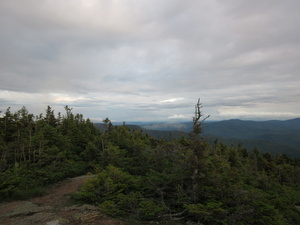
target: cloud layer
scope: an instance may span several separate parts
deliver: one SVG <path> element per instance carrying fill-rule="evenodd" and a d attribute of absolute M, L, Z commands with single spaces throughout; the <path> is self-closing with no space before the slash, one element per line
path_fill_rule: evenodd
<path fill-rule="evenodd" d="M 5 110 L 9 105 L 18 110 L 23 104 L 30 110 L 35 110 L 40 113 L 49 105 L 61 112 L 65 104 L 89 118 L 100 119 L 107 117 L 117 121 L 150 120 L 162 120 L 188 118 L 193 116 L 194 105 L 200 96 L 205 114 L 210 114 L 212 119 L 242 118 L 273 119 L 282 119 L 300 117 L 300 13 L 300 2 L 292 0 L 278 1 L 210 1 L 149 0 L 144 1 L 132 0 L 12 0 L 0 2 L 0 110 Z"/>

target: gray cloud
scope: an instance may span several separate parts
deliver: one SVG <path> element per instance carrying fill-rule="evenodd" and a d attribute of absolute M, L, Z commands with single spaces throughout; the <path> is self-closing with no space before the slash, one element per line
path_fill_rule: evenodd
<path fill-rule="evenodd" d="M 78 0 L 55 1 L 41 0 L 12 0 L 0 2 L 0 111 L 9 106 L 27 106 L 40 113 L 49 105 L 56 107 L 59 111 L 63 105 L 68 105 L 88 117 L 95 118 L 110 117 L 114 120 L 165 120 L 169 118 L 191 118 L 198 96 L 202 99 L 204 112 L 215 119 L 244 118 L 282 119 L 296 117 L 300 117 L 300 75 L 300 31 L 300 3 L 294 0 L 280 1 L 200 1 L 193 0 L 186 2 L 175 0 L 158 1 Z M 163 102 L 169 99 L 177 99 L 172 102 Z"/>

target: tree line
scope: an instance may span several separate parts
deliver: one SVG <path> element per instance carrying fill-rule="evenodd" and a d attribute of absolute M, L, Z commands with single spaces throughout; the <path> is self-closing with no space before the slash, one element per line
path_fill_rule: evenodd
<path fill-rule="evenodd" d="M 140 130 L 130 130 L 126 125 L 114 126 L 107 117 L 104 121 L 106 129 L 102 132 L 95 128 L 89 119 L 84 119 L 81 114 L 73 114 L 72 109 L 66 106 L 64 115 L 56 115 L 49 105 L 44 115 L 34 116 L 24 108 L 12 114 L 8 109 L 0 119 L 1 134 L 0 139 L 0 195 L 2 199 L 19 197 L 37 188 L 56 182 L 65 178 L 92 172 L 97 175 L 88 180 L 81 189 L 73 197 L 76 201 L 97 205 L 102 213 L 113 216 L 155 221 L 177 221 L 178 225 L 188 222 L 198 224 L 300 224 L 300 215 L 295 206 L 300 204 L 300 159 L 292 159 L 283 154 L 273 155 L 255 149 L 250 151 L 241 146 L 227 146 L 217 140 L 211 145 L 201 136 L 201 127 L 205 119 L 201 113 L 201 102 L 197 102 L 194 122 L 194 129 L 190 136 L 167 140 L 158 140 L 145 134 Z"/>
<path fill-rule="evenodd" d="M 99 147 L 100 141 L 99 131 L 94 126 L 89 119 L 84 119 L 81 114 L 72 114 L 72 108 L 66 106 L 64 115 L 59 114 L 57 116 L 49 105 L 43 114 L 35 116 L 24 107 L 13 113 L 9 107 L 0 119 L 0 198 L 9 198 L 16 197 L 25 193 L 33 191 L 48 184 L 56 182 L 65 178 L 82 174 L 89 170 L 90 164 L 93 160 Z"/>

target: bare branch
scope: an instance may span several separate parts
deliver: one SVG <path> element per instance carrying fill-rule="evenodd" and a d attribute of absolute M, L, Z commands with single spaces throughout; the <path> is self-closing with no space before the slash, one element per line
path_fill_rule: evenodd
<path fill-rule="evenodd" d="M 203 132 L 203 128 L 202 127 L 203 123 L 206 119 L 210 117 L 210 115 L 209 115 L 202 119 L 203 115 L 201 111 L 202 105 L 200 101 L 200 99 L 199 97 L 197 104 L 195 106 L 195 116 L 193 118 L 193 125 L 194 125 L 193 129 L 193 133 L 197 135 Z"/>

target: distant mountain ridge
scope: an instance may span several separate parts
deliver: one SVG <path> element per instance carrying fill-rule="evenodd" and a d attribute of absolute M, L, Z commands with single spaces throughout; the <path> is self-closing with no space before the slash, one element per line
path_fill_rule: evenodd
<path fill-rule="evenodd" d="M 260 121 L 256 121 L 233 119 L 229 120 L 217 121 L 212 122 L 208 121 L 204 123 L 204 132 L 202 135 L 212 142 L 217 139 L 228 145 L 234 145 L 241 144 L 249 150 L 253 150 L 256 146 L 261 152 L 269 152 L 274 154 L 283 153 L 293 157 L 300 158 L 300 118 L 293 119 L 282 121 L 278 120 Z M 188 136 L 188 133 L 192 131 L 193 126 L 192 122 L 185 122 L 181 123 L 161 123 L 145 124 L 139 123 L 139 126 L 135 125 L 126 125 L 131 129 L 139 129 L 151 136 L 158 138 L 176 138 L 181 135 Z"/>
<path fill-rule="evenodd" d="M 283 121 L 274 120 L 268 121 L 254 121 L 232 120 L 221 121 L 212 123 L 207 123 L 206 126 L 204 135 L 208 137 L 209 139 L 218 138 L 226 144 L 241 143 L 248 149 L 250 150 L 256 147 L 263 152 L 269 152 L 274 154 L 279 153 L 284 153 L 290 156 L 300 158 L 300 118 L 296 118 L 298 119 L 294 119 Z"/>

